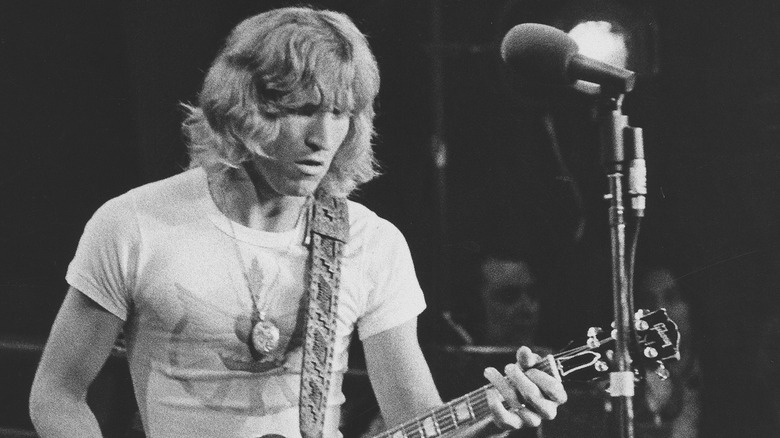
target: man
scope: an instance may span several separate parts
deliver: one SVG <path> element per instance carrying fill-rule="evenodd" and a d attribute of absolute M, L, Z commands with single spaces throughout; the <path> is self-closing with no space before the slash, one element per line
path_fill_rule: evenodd
<path fill-rule="evenodd" d="M 541 308 L 539 293 L 541 289 L 529 265 L 525 261 L 508 257 L 487 257 L 480 266 L 481 280 L 479 290 L 484 308 L 485 324 L 484 343 L 491 345 L 535 345 L 537 328 L 540 322 Z"/>
<path fill-rule="evenodd" d="M 666 308 L 669 318 L 677 324 L 679 332 L 683 334 L 680 340 L 680 360 L 669 364 L 670 377 L 662 380 L 655 372 L 646 372 L 645 377 L 645 385 L 641 388 L 643 392 L 642 403 L 637 403 L 637 425 L 653 431 L 654 436 L 670 438 L 695 437 L 699 434 L 702 405 L 701 382 L 702 378 L 697 346 L 691 342 L 694 338 L 690 309 L 685 294 L 671 270 L 664 267 L 652 267 L 643 273 L 637 287 L 638 303 L 649 309 Z"/>
<path fill-rule="evenodd" d="M 306 317 L 308 247 L 305 243 L 315 192 L 344 197 L 377 174 L 371 148 L 375 99 L 379 85 L 378 68 L 364 37 L 343 14 L 302 8 L 287 8 L 260 14 L 237 25 L 207 74 L 197 107 L 191 107 L 183 128 L 189 139 L 192 167 L 182 174 L 135 189 L 104 204 L 88 223 L 66 277 L 71 286 L 53 327 L 36 376 L 31 397 L 31 417 L 40 436 L 99 436 L 98 426 L 85 401 L 86 390 L 106 358 L 120 330 L 126 333 L 131 374 L 145 431 L 148 437 L 253 437 L 269 434 L 300 437 L 298 403 Z M 386 423 L 396 425 L 441 403 L 416 339 L 416 318 L 425 306 L 405 241 L 397 229 L 361 205 L 348 200 L 349 230 L 343 253 L 334 344 L 333 375 L 324 422 L 324 437 L 336 437 L 349 336 L 356 327 L 364 345 L 368 372 Z M 494 423 L 507 428 L 538 424 L 542 418 L 551 418 L 567 396 L 558 382 L 540 371 L 523 372 L 517 363 L 506 367 L 506 380 L 493 368 L 485 372 L 501 393 L 490 398 Z M 540 359 L 522 348 L 517 361 L 526 367 Z M 499 402 L 503 396 L 512 412 Z"/>

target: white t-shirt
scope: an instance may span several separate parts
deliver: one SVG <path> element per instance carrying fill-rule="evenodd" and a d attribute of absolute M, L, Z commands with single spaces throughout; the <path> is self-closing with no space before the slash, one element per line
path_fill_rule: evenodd
<path fill-rule="evenodd" d="M 299 438 L 298 406 L 304 318 L 297 317 L 304 292 L 308 251 L 303 244 L 305 220 L 290 232 L 272 233 L 251 229 L 230 221 L 217 208 L 209 193 L 205 171 L 199 168 L 133 190 L 104 204 L 88 222 L 66 277 L 69 283 L 125 322 L 129 362 L 140 411 L 148 438 L 213 437 L 257 437 L 267 433 Z M 340 386 L 347 367 L 348 343 L 356 326 L 361 340 L 401 324 L 418 315 L 426 307 L 406 242 L 398 229 L 359 204 L 349 201 L 350 236 L 344 251 L 338 309 L 333 380 L 325 426 L 327 438 L 338 436 L 338 410 L 344 399 Z M 281 351 L 265 360 L 253 361 L 247 343 L 252 303 L 248 281 L 257 289 L 258 304 L 281 330 Z"/>

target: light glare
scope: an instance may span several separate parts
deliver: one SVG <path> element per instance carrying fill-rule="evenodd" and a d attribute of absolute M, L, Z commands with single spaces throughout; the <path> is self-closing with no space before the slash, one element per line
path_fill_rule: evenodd
<path fill-rule="evenodd" d="M 622 68 L 627 68 L 628 52 L 626 44 L 625 35 L 613 28 L 612 23 L 605 21 L 586 21 L 578 24 L 571 29 L 568 34 L 578 45 L 580 54 Z"/>

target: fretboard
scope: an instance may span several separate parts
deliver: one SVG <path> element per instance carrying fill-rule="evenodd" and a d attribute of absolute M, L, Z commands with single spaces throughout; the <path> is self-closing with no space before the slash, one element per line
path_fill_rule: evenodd
<path fill-rule="evenodd" d="M 401 425 L 396 426 L 373 438 L 423 438 L 444 437 L 462 427 L 473 425 L 491 414 L 487 398 L 487 392 L 494 387 L 491 383 L 453 400 Z M 560 379 L 555 357 L 549 356 L 533 367 Z"/>
<path fill-rule="evenodd" d="M 462 427 L 471 425 L 491 414 L 487 399 L 487 390 L 493 387 L 490 384 L 451 401 L 411 421 L 390 429 L 374 438 L 416 438 L 439 437 L 444 436 Z"/>

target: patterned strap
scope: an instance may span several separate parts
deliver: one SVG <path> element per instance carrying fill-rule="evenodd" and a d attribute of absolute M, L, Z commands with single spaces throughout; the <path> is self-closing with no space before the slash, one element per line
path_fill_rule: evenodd
<path fill-rule="evenodd" d="M 310 221 L 310 257 L 307 320 L 303 359 L 299 408 L 299 420 L 301 433 L 304 438 L 321 438 L 327 405 L 327 396 L 330 389 L 336 329 L 336 320 L 342 251 L 348 236 L 348 215 L 346 199 L 319 194 L 315 200 Z"/>

